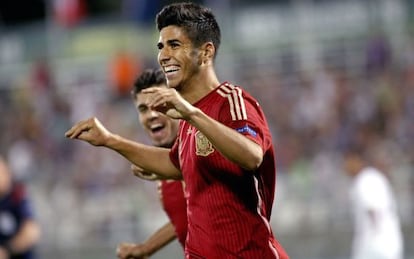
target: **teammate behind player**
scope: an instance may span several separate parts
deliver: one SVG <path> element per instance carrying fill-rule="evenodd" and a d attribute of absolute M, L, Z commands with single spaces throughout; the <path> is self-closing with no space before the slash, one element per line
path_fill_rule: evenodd
<path fill-rule="evenodd" d="M 117 251 L 118 258 L 124 259 L 131 258 L 141 258 L 145 256 L 150 256 L 172 241 L 177 237 L 181 245 L 184 247 L 187 231 L 187 225 L 186 202 L 184 196 L 182 181 L 166 180 L 160 180 L 158 183 L 160 198 L 164 209 L 168 216 L 170 221 L 150 236 L 145 242 L 138 244 L 126 243 L 122 243 L 118 246 Z M 161 70 L 148 69 L 143 72 L 135 82 L 132 94 L 139 117 L 139 121 L 143 128 L 150 138 L 154 146 L 171 148 L 177 136 L 178 126 L 178 120 L 174 120 L 161 113 L 150 109 L 146 104 L 146 100 L 147 96 L 141 93 L 142 90 L 151 87 L 166 87 L 165 77 Z M 147 174 L 137 167 L 133 165 L 133 171 L 135 175 L 141 178 L 149 180 L 156 180 L 158 176 L 151 174 Z"/>

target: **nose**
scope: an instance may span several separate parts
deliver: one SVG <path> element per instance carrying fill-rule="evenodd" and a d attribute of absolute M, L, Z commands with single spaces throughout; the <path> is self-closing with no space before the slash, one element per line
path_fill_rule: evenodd
<path fill-rule="evenodd" d="M 164 48 L 160 50 L 159 51 L 158 56 L 158 60 L 160 64 L 162 64 L 169 60 L 170 58 L 170 54 L 168 50 L 168 48 Z"/>
<path fill-rule="evenodd" d="M 153 119 L 159 117 L 159 113 L 157 111 L 153 110 L 149 110 L 149 114 L 148 115 L 149 119 Z"/>
<path fill-rule="evenodd" d="M 150 122 L 158 118 L 159 116 L 158 112 L 150 109 L 148 108 L 145 112 L 141 112 L 139 115 L 139 117 L 140 121 L 144 124 L 148 122 Z"/>

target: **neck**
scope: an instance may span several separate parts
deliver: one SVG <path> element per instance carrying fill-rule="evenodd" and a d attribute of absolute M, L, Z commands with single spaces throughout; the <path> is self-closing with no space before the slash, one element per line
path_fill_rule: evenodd
<path fill-rule="evenodd" d="M 181 89 L 180 93 L 183 97 L 185 99 L 192 104 L 196 103 L 198 101 L 208 94 L 220 84 L 215 72 L 212 68 L 211 68 L 201 71 L 193 76 Z"/>

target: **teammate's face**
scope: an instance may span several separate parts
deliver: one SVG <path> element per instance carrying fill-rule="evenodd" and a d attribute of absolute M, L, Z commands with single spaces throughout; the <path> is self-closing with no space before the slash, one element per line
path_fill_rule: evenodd
<path fill-rule="evenodd" d="M 165 147 L 170 147 L 173 142 L 174 142 L 177 135 L 178 127 L 178 120 L 174 120 L 161 113 L 150 109 L 146 104 L 146 99 L 149 97 L 146 94 L 138 93 L 135 99 L 135 103 L 138 113 L 140 122 L 144 129 L 151 139 L 153 144 L 156 146 Z"/>
<path fill-rule="evenodd" d="M 167 26 L 161 30 L 158 45 L 159 52 L 158 55 L 158 60 L 166 76 L 168 86 L 175 88 L 179 91 L 183 90 L 199 71 L 200 62 L 199 51 L 195 48 L 183 29 L 177 26 Z"/>

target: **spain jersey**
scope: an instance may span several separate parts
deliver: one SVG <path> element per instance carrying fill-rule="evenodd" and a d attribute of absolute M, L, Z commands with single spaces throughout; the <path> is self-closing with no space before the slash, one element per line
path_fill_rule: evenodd
<path fill-rule="evenodd" d="M 212 118 L 231 128 L 260 145 L 263 151 L 263 161 L 259 168 L 253 171 L 247 171 L 220 154 L 202 133 L 185 121 L 181 121 L 178 140 L 171 150 L 170 157 L 174 164 L 181 169 L 186 186 L 188 225 L 188 231 L 186 245 L 186 258 L 193 258 L 289 258 L 274 237 L 269 223 L 275 191 L 276 172 L 275 167 L 274 151 L 270 132 L 264 114 L 256 100 L 243 90 L 238 87 L 226 82 L 194 104 L 206 114 Z"/>
<path fill-rule="evenodd" d="M 158 187 L 163 208 L 169 218 L 175 229 L 176 234 L 180 243 L 184 248 L 187 232 L 187 219 L 186 200 L 184 196 L 183 183 L 182 181 L 168 180 L 159 181 Z"/>

